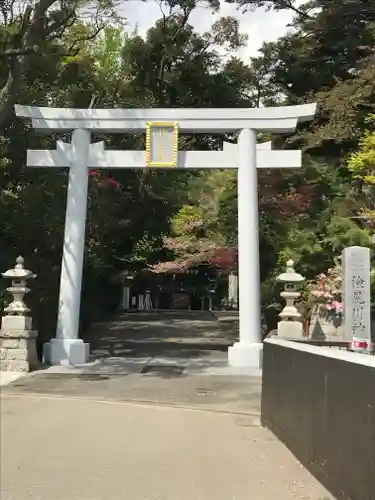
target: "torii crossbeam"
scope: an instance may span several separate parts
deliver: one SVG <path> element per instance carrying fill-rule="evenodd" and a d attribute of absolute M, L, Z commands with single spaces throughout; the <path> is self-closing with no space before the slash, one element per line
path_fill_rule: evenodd
<path fill-rule="evenodd" d="M 222 151 L 178 151 L 178 168 L 195 169 L 238 169 L 238 145 L 224 142 Z M 87 164 L 87 168 L 146 168 L 146 151 L 136 151 L 104 150 L 104 141 L 90 144 Z M 295 168 L 301 166 L 301 150 L 271 150 L 271 143 L 257 144 L 257 168 L 263 169 L 272 168 Z M 29 150 L 27 154 L 27 165 L 35 167 L 70 167 L 72 160 L 73 149 L 71 144 L 58 141 L 56 150 Z"/>

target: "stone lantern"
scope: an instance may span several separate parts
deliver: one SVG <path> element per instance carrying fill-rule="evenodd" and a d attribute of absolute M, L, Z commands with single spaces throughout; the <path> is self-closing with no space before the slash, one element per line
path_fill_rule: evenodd
<path fill-rule="evenodd" d="M 298 311 L 295 305 L 295 301 L 299 299 L 301 295 L 301 293 L 297 291 L 299 284 L 305 280 L 305 278 L 294 271 L 294 262 L 288 259 L 286 271 L 277 277 L 277 281 L 284 283 L 284 291 L 282 291 L 280 295 L 286 301 L 286 305 L 279 315 L 281 319 L 278 323 L 278 336 L 290 340 L 303 338 L 303 325 L 301 321 L 301 315 Z"/>
<path fill-rule="evenodd" d="M 24 268 L 24 260 L 21 256 L 16 259 L 16 266 L 2 274 L 3 278 L 11 280 L 11 286 L 7 288 L 8 292 L 13 295 L 13 301 L 3 311 L 7 314 L 2 317 L 0 335 L 0 369 L 3 371 L 17 371 L 21 372 L 33 370 L 39 365 L 38 360 L 36 346 L 37 331 L 32 329 L 32 317 L 27 313 L 31 312 L 24 302 L 24 297 L 30 290 L 27 286 L 27 280 L 37 277 L 34 273 Z"/>
<path fill-rule="evenodd" d="M 130 309 L 131 305 L 131 287 L 134 279 L 134 275 L 129 272 L 130 271 L 124 270 L 121 277 L 122 285 L 121 310 L 126 311 Z"/>
<path fill-rule="evenodd" d="M 207 292 L 209 305 L 209 311 L 212 311 L 213 309 L 213 301 L 216 294 L 217 287 L 216 280 L 215 278 L 209 278 L 209 284 L 207 288 Z"/>

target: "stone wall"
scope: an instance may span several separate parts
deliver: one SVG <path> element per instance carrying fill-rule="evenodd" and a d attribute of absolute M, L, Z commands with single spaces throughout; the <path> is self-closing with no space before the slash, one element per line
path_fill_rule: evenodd
<path fill-rule="evenodd" d="M 2 327 L 0 331 L 0 371 L 12 371 L 27 372 L 38 368 L 38 359 L 36 347 L 36 343 L 37 331 L 33 330 L 17 328 L 20 321 L 25 325 L 27 318 L 19 316 L 6 316 L 2 318 Z M 31 318 L 30 323 L 31 326 Z"/>
<path fill-rule="evenodd" d="M 375 499 L 375 356 L 348 352 L 337 348 L 321 347 L 274 339 L 266 339 L 264 343 L 262 402 L 261 414 L 262 424 L 270 429 L 295 455 L 302 463 L 336 498 L 352 500 L 370 500 Z"/>

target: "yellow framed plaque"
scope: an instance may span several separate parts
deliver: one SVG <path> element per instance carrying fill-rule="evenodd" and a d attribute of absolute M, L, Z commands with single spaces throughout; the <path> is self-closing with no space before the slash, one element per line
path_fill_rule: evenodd
<path fill-rule="evenodd" d="M 178 167 L 178 140 L 179 126 L 177 122 L 150 122 L 146 124 L 146 163 L 148 167 L 157 167 L 161 168 L 168 167 Z"/>

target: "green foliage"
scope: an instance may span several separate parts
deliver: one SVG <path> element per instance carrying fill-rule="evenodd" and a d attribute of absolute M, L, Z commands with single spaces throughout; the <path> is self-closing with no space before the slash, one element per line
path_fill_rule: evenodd
<path fill-rule="evenodd" d="M 343 217 L 334 216 L 329 222 L 326 227 L 327 233 L 323 240 L 325 244 L 331 248 L 334 253 L 341 252 L 346 246 L 369 246 L 371 243 L 371 235 L 368 230 L 361 229 L 353 220 Z"/>
<path fill-rule="evenodd" d="M 366 184 L 375 184 L 375 128 L 374 124 L 375 120 L 375 115 L 371 115 L 368 121 L 371 125 L 371 130 L 367 130 L 359 145 L 360 147 L 359 151 L 351 155 L 348 165 L 349 169 L 354 175 L 354 179 L 361 179 Z"/>
<path fill-rule="evenodd" d="M 225 223 L 223 223 L 223 212 L 225 211 L 226 199 L 232 188 L 235 177 L 231 170 L 207 170 L 192 178 L 186 187 L 189 194 L 188 204 L 183 205 L 172 219 L 172 236 L 166 239 L 167 248 L 175 251 L 179 255 L 203 251 L 207 249 L 230 244 L 230 232 L 226 231 Z M 233 213 L 230 209 L 228 217 Z"/>
<path fill-rule="evenodd" d="M 157 252 L 163 251 L 163 243 L 161 238 L 157 236 L 150 235 L 146 232 L 136 243 L 133 250 L 133 254 L 130 259 L 130 262 L 139 263 L 146 267 L 147 264 L 151 264 L 155 263 L 155 259 Z"/>
<path fill-rule="evenodd" d="M 348 165 L 349 170 L 358 184 L 356 203 L 358 214 L 367 227 L 375 229 L 375 191 L 374 187 L 375 183 L 375 115 L 371 114 L 365 122 L 367 127 L 360 141 L 358 150 L 350 155 Z"/>

